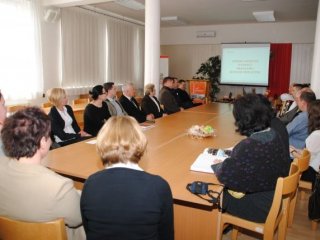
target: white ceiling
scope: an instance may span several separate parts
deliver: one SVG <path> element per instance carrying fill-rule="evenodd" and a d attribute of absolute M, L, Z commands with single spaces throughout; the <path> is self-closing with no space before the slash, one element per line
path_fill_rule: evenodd
<path fill-rule="evenodd" d="M 187 25 L 207 25 L 224 24 L 247 23 L 252 23 L 256 22 L 252 12 L 257 11 L 269 11 L 273 10 L 276 22 L 299 21 L 305 21 L 316 20 L 319 0 L 160 0 L 161 12 L 161 17 L 170 16 L 176 16 L 187 23 Z M 111 12 L 140 21 L 144 22 L 144 10 L 134 10 L 118 5 L 114 1 L 106 0 L 42 0 L 46 2 L 59 2 L 61 7 L 61 3 L 66 2 L 67 6 L 76 5 L 83 5 L 83 3 L 90 3 L 99 2 L 96 4 L 91 4 L 91 6 Z M 134 0 L 136 1 L 145 4 L 145 0 Z M 169 26 L 164 23 L 161 23 L 162 27 Z"/>

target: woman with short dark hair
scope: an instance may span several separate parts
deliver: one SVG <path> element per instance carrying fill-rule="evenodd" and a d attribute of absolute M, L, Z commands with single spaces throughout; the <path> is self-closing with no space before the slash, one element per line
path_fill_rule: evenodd
<path fill-rule="evenodd" d="M 138 123 L 133 117 L 125 116 L 113 116 L 106 123 L 100 131 L 97 137 L 97 150 L 106 169 L 98 172 L 90 176 L 85 183 L 81 198 L 81 210 L 84 226 L 88 240 L 110 239 L 115 240 L 138 240 L 142 239 L 149 240 L 174 240 L 173 223 L 173 201 L 171 191 L 167 182 L 159 176 L 154 175 L 144 172 L 138 164 L 146 150 L 147 140 Z"/>
<path fill-rule="evenodd" d="M 238 132 L 242 135 L 247 136 L 247 138 L 239 142 L 233 149 L 231 156 L 223 161 L 220 166 L 216 169 L 215 173 L 218 179 L 225 187 L 223 202 L 223 207 L 225 211 L 231 214 L 251 221 L 260 222 L 264 222 L 269 212 L 271 206 L 278 177 L 283 177 L 288 175 L 290 163 L 288 156 L 288 151 L 280 136 L 270 126 L 273 115 L 272 110 L 266 103 L 266 101 L 261 101 L 261 96 L 253 94 L 248 94 L 236 100 L 235 99 L 233 113 Z"/>
<path fill-rule="evenodd" d="M 58 218 L 63 218 L 66 225 L 67 234 L 69 240 L 81 240 L 86 238 L 81 224 L 80 203 L 80 195 L 74 187 L 73 181 L 55 173 L 41 164 L 48 152 L 51 144 L 50 131 L 50 119 L 41 109 L 34 107 L 30 107 L 17 112 L 13 115 L 7 118 L 1 131 L 5 153 L 8 158 L 7 162 L 1 162 L 0 167 L 0 215 L 14 219 L 32 222 L 45 222 L 54 220 Z"/>
<path fill-rule="evenodd" d="M 92 90 L 88 92 L 93 100 L 86 106 L 84 113 L 84 131 L 88 133 L 93 136 L 96 136 L 103 125 L 108 119 L 111 116 L 109 112 L 108 107 L 105 101 L 107 97 L 106 92 L 102 85 L 97 85 L 92 88 Z"/>

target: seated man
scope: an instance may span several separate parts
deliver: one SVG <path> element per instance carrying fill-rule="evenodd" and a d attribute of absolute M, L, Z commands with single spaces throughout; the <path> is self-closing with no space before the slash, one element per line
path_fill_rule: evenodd
<path fill-rule="evenodd" d="M 316 97 L 313 91 L 309 88 L 304 88 L 297 92 L 296 97 L 297 104 L 300 111 L 294 119 L 287 125 L 287 129 L 289 136 L 289 144 L 294 147 L 299 149 L 303 149 L 305 146 L 305 141 L 308 135 L 308 115 L 307 110 L 308 106 L 311 102 L 316 100 Z"/>
<path fill-rule="evenodd" d="M 134 99 L 135 93 L 135 89 L 132 83 L 127 83 L 122 86 L 122 90 L 123 94 L 119 99 L 122 106 L 127 113 L 129 115 L 133 117 L 140 123 L 144 122 L 147 120 L 153 120 L 154 118 L 153 114 L 149 114 L 147 115 L 141 110 L 139 105 L 135 98 Z"/>
<path fill-rule="evenodd" d="M 171 77 L 167 77 L 163 79 L 163 86 L 159 93 L 159 99 L 160 103 L 164 106 L 164 112 L 168 114 L 170 114 L 178 112 L 181 110 L 183 110 L 183 108 L 180 108 L 177 102 L 175 97 L 172 93 L 171 90 L 173 87 L 173 80 Z"/>
<path fill-rule="evenodd" d="M 121 116 L 128 115 L 119 102 L 116 98 L 116 95 L 117 89 L 113 82 L 106 82 L 108 83 L 104 83 L 103 86 L 106 92 L 107 96 L 106 102 L 108 107 L 109 112 L 111 115 L 112 116 Z"/>
<path fill-rule="evenodd" d="M 280 97 L 284 105 L 279 114 L 279 117 L 282 122 L 286 125 L 293 120 L 293 118 L 297 116 L 298 112 L 300 111 L 297 105 L 296 96 L 297 92 L 303 88 L 309 86 L 306 84 L 291 84 L 289 88 L 289 93 L 280 94 L 282 95 Z"/>
<path fill-rule="evenodd" d="M 203 103 L 193 103 L 193 102 L 186 90 L 186 81 L 182 79 L 181 78 L 178 82 L 178 88 L 176 89 L 177 95 L 179 99 L 180 107 L 184 108 L 185 109 L 190 108 L 192 107 L 201 105 Z"/>
<path fill-rule="evenodd" d="M 181 104 L 178 91 L 178 79 L 175 77 L 171 77 L 171 78 L 173 81 L 172 88 L 170 88 L 171 93 L 172 93 L 175 98 L 176 101 L 179 106 L 181 106 Z"/>

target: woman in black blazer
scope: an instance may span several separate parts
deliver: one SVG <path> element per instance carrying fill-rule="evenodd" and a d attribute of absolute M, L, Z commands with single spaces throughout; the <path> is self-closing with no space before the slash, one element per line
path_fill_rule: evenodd
<path fill-rule="evenodd" d="M 51 131 L 53 140 L 61 146 L 65 146 L 82 140 L 86 137 L 89 137 L 90 135 L 80 129 L 75 118 L 73 111 L 71 106 L 67 105 L 68 100 L 64 89 L 60 88 L 53 88 L 47 91 L 48 99 L 53 106 L 50 110 L 49 115 L 51 122 Z"/>
<path fill-rule="evenodd" d="M 113 116 L 104 124 L 97 137 L 96 147 L 105 169 L 95 173 L 87 179 L 83 188 L 80 204 L 82 218 L 87 240 L 98 240 L 102 239 L 123 240 L 174 240 L 173 221 L 173 202 L 172 195 L 169 184 L 165 180 L 159 176 L 145 172 L 138 164 L 145 151 L 147 143 L 147 139 L 137 122 L 133 117 L 125 116 Z"/>
<path fill-rule="evenodd" d="M 161 107 L 160 103 L 156 97 L 155 96 L 156 92 L 155 91 L 155 85 L 153 84 L 147 84 L 145 87 L 145 95 L 142 100 L 141 105 L 142 110 L 147 114 L 153 114 L 155 118 L 159 118 L 163 116 L 164 115 L 166 115 Z"/>

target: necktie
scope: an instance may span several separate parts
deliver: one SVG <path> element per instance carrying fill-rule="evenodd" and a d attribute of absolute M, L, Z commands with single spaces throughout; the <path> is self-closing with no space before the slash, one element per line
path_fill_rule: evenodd
<path fill-rule="evenodd" d="M 137 104 L 136 103 L 132 97 L 131 100 L 131 101 L 136 108 L 138 108 Z"/>

